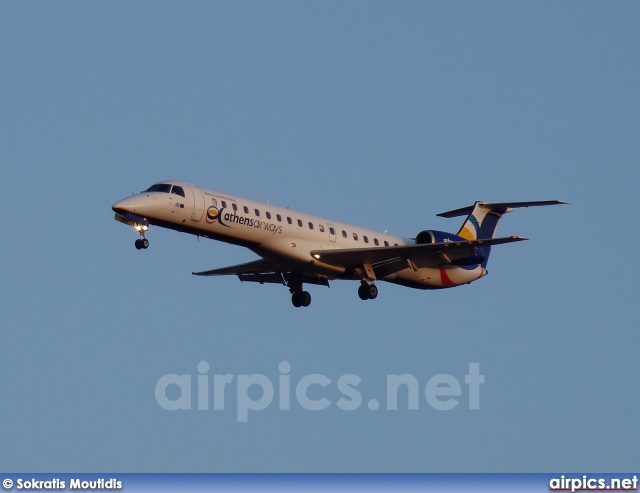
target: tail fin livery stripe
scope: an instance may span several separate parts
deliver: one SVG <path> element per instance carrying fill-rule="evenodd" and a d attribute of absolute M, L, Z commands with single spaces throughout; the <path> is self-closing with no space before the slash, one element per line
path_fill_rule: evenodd
<path fill-rule="evenodd" d="M 478 232 L 478 239 L 484 239 L 493 238 L 497 229 L 497 225 L 503 214 L 495 211 L 490 211 L 492 212 L 487 213 L 483 220 Z"/>
<path fill-rule="evenodd" d="M 480 230 L 480 226 L 476 218 L 471 213 L 457 234 L 457 235 L 464 238 L 468 240 L 473 240 L 477 239 L 478 235 L 478 231 Z"/>
<path fill-rule="evenodd" d="M 498 222 L 502 216 L 502 213 L 507 211 L 503 208 L 495 209 L 488 207 L 480 202 L 476 202 L 464 223 L 462 225 L 457 235 L 471 241 L 479 239 L 484 239 L 493 238 Z"/>

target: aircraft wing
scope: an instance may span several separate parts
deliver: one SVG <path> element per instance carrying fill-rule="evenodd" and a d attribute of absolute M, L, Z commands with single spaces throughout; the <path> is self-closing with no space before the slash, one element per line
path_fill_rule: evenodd
<path fill-rule="evenodd" d="M 286 284 L 282 275 L 282 269 L 267 260 L 262 259 L 250 262 L 221 268 L 198 272 L 193 272 L 192 275 L 206 276 L 237 275 L 241 281 L 250 281 L 264 283 Z"/>
<path fill-rule="evenodd" d="M 471 257 L 477 254 L 477 249 L 481 247 L 527 240 L 523 237 L 512 236 L 507 237 L 478 240 L 383 247 L 348 249 L 314 250 L 310 254 L 323 263 L 339 266 L 356 268 L 365 264 L 370 264 L 377 271 L 380 267 L 386 275 L 409 267 L 408 260 L 412 262 L 419 267 L 430 267 L 446 265 L 460 259 Z"/>
<path fill-rule="evenodd" d="M 233 275 L 246 274 L 252 274 L 268 272 L 277 272 L 279 269 L 269 261 L 261 259 L 255 261 L 221 268 L 191 273 L 194 275 L 205 276 Z"/>
<path fill-rule="evenodd" d="M 260 284 L 269 283 L 288 285 L 291 273 L 282 267 L 267 260 L 261 259 L 255 261 L 221 268 L 198 272 L 193 272 L 192 275 L 206 276 L 237 275 L 240 280 L 244 282 L 259 282 Z M 302 282 L 309 284 L 315 284 L 328 286 L 328 280 L 311 274 L 300 273 Z"/>

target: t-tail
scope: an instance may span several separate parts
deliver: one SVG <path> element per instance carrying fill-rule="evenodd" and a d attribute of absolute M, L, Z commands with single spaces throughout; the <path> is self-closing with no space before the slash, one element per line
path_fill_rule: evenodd
<path fill-rule="evenodd" d="M 468 240 L 480 240 L 494 238 L 499 220 L 502 218 L 503 214 L 511 212 L 516 208 L 552 205 L 567 204 L 567 202 L 556 200 L 549 201 L 510 202 L 498 203 L 492 203 L 476 201 L 474 205 L 438 214 L 438 216 L 448 218 L 462 216 L 466 215 L 467 217 L 457 234 L 459 236 Z M 482 266 L 486 268 L 490 252 L 491 246 L 484 246 L 486 256 Z"/>

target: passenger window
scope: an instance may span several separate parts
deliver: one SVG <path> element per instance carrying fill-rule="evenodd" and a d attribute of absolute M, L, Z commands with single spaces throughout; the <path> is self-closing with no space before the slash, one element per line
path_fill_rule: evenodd
<path fill-rule="evenodd" d="M 233 203 L 232 206 L 233 211 L 236 212 L 237 212 L 237 204 Z"/>
<path fill-rule="evenodd" d="M 325 230 L 324 226 L 321 224 L 320 223 L 319 228 L 320 232 L 324 232 Z"/>
<path fill-rule="evenodd" d="M 248 214 L 249 212 L 249 208 L 247 206 L 243 206 L 244 213 Z"/>
<path fill-rule="evenodd" d="M 331 235 L 335 235 L 335 231 L 334 227 L 330 227 L 330 229 L 329 230 Z"/>
<path fill-rule="evenodd" d="M 379 246 L 379 240 L 376 238 L 374 238 L 374 244 L 375 246 Z"/>
<path fill-rule="evenodd" d="M 287 217 L 287 221 L 289 225 L 290 224 L 291 226 L 292 222 L 292 221 L 291 217 Z"/>
<path fill-rule="evenodd" d="M 358 236 L 357 233 L 353 233 L 353 239 L 357 241 L 358 240 Z"/>
<path fill-rule="evenodd" d="M 298 219 L 297 222 L 299 227 L 302 227 L 303 225 L 303 224 L 302 220 Z"/>
<path fill-rule="evenodd" d="M 342 236 L 345 238 L 349 237 L 348 236 L 346 231 L 344 230 L 342 230 Z"/>
<path fill-rule="evenodd" d="M 180 196 L 185 197 L 184 189 L 180 186 L 173 186 L 172 191 L 172 193 Z"/>
<path fill-rule="evenodd" d="M 369 240 L 367 236 L 363 236 L 363 239 L 365 243 L 369 243 Z"/>
<path fill-rule="evenodd" d="M 394 243 L 394 246 L 399 246 L 398 243 Z"/>
<path fill-rule="evenodd" d="M 271 213 L 267 211 L 266 213 L 266 217 L 267 219 L 271 219 Z"/>
<path fill-rule="evenodd" d="M 260 217 L 260 211 L 257 209 L 255 209 L 255 215 L 256 217 Z"/>
<path fill-rule="evenodd" d="M 225 208 L 227 207 L 226 201 L 222 200 L 221 203 L 222 207 Z"/>
<path fill-rule="evenodd" d="M 277 221 L 280 222 L 282 221 L 282 218 L 280 214 L 277 214 L 276 217 Z"/>
<path fill-rule="evenodd" d="M 211 199 L 211 204 L 216 207 L 217 207 L 217 200 L 214 198 Z"/>
<path fill-rule="evenodd" d="M 314 223 L 310 222 L 308 224 L 310 230 L 313 230 L 314 228 L 313 224 Z"/>
<path fill-rule="evenodd" d="M 384 242 L 384 246 L 387 247 L 389 247 L 389 242 L 385 240 Z"/>

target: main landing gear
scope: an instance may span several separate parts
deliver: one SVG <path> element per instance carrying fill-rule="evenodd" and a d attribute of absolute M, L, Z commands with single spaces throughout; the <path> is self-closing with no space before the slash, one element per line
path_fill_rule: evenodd
<path fill-rule="evenodd" d="M 306 307 L 310 305 L 311 301 L 311 296 L 309 292 L 305 291 L 297 291 L 292 293 L 292 303 L 294 307 Z"/>
<path fill-rule="evenodd" d="M 291 294 L 292 294 L 291 300 L 294 307 L 308 307 L 311 302 L 311 296 L 309 292 L 303 290 L 302 278 L 299 274 L 295 273 L 291 273 L 287 280 L 287 285 Z"/>
<path fill-rule="evenodd" d="M 311 296 L 309 292 L 303 290 L 302 285 L 299 278 L 293 277 L 288 281 L 288 285 L 292 294 L 291 300 L 294 307 L 306 307 L 310 305 L 311 301 Z M 362 281 L 361 285 L 358 290 L 359 297 L 363 300 L 375 299 L 378 295 L 378 287 L 372 282 Z"/>
<path fill-rule="evenodd" d="M 358 289 L 358 294 L 361 300 L 375 299 L 378 296 L 378 287 L 374 284 L 369 284 L 363 281 L 361 285 Z"/>

